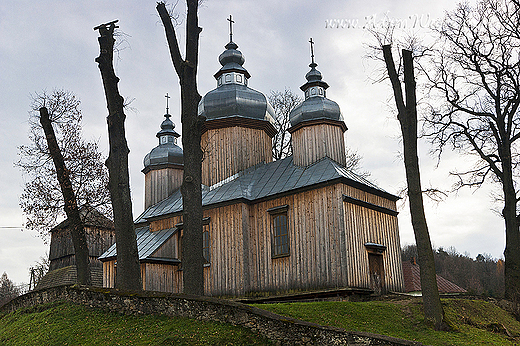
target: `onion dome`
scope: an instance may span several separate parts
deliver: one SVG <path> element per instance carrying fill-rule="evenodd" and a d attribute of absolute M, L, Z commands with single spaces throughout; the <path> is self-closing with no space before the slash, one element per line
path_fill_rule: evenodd
<path fill-rule="evenodd" d="M 322 80 L 322 73 L 316 69 L 317 65 L 314 60 L 314 55 L 312 51 L 312 38 L 311 41 L 311 53 L 312 61 L 310 65 L 311 69 L 306 75 L 307 82 L 299 88 L 305 93 L 305 100 L 290 113 L 291 126 L 293 130 L 296 125 L 304 126 L 303 122 L 322 120 L 336 123 L 346 130 L 346 126 L 338 104 L 330 99 L 326 98 L 326 90 L 329 86 L 326 82 Z"/>
<path fill-rule="evenodd" d="M 161 125 L 161 129 L 157 134 L 159 141 L 159 145 L 150 151 L 144 158 L 144 167 L 143 172 L 145 173 L 150 170 L 157 168 L 157 169 L 169 166 L 177 166 L 182 169 L 183 165 L 183 151 L 177 144 L 177 138 L 181 136 L 174 130 L 175 126 L 173 122 L 170 119 L 171 115 L 166 112 L 165 117 L 166 118 Z"/>
<path fill-rule="evenodd" d="M 243 66 L 245 59 L 242 53 L 238 49 L 238 45 L 231 40 L 225 47 L 226 49 L 219 57 L 219 61 L 222 67 L 214 76 L 217 81 L 217 88 L 210 91 L 201 99 L 198 108 L 198 114 L 206 118 L 205 127 L 204 131 L 211 128 L 226 126 L 251 126 L 265 129 L 272 137 L 276 132 L 274 127 L 275 121 L 274 111 L 264 94 L 248 87 L 248 81 L 250 74 Z"/>

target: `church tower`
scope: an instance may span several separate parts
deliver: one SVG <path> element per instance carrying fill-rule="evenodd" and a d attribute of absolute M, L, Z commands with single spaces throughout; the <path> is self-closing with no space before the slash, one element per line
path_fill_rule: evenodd
<path fill-rule="evenodd" d="M 226 50 L 219 56 L 219 61 L 222 67 L 214 76 L 217 82 L 217 88 L 210 91 L 200 100 L 198 111 L 199 115 L 206 117 L 201 141 L 201 145 L 204 155 L 202 166 L 202 183 L 211 186 L 235 174 L 259 163 L 272 161 L 272 138 L 276 132 L 274 125 L 274 112 L 265 95 L 248 87 L 249 73 L 243 66 L 245 59 L 242 53 L 238 49 L 237 44 L 232 41 L 232 20 L 230 15 L 230 42 L 225 46 Z"/>
<path fill-rule="evenodd" d="M 305 100 L 292 111 L 290 115 L 291 127 L 288 129 L 292 136 L 293 146 L 293 161 L 296 166 L 307 166 L 316 162 L 324 157 L 328 157 L 343 166 L 346 166 L 346 159 L 344 139 L 344 133 L 347 129 L 345 124 L 339 107 L 337 103 L 326 98 L 326 90 L 329 86 L 322 78 L 321 72 L 316 69 L 317 65 L 314 60 L 313 43 L 312 37 L 309 42 L 311 43 L 311 70 L 305 75 L 307 82 L 301 88 L 305 95 Z"/>
<path fill-rule="evenodd" d="M 181 186 L 183 177 L 183 151 L 177 144 L 177 138 L 181 136 L 174 130 L 175 126 L 170 119 L 171 115 L 168 112 L 168 105 L 167 103 L 165 118 L 161 125 L 161 129 L 156 135 L 159 140 L 159 145 L 150 151 L 144 158 L 144 168 L 142 171 L 145 175 L 145 209 L 166 198 Z M 170 97 L 166 95 L 167 99 Z"/>

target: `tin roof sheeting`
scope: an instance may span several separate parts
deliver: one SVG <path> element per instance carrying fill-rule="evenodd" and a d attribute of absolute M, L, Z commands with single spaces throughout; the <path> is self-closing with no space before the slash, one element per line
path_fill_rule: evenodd
<path fill-rule="evenodd" d="M 389 196 L 395 197 L 363 178 L 343 167 L 331 159 L 326 157 L 311 165 L 304 167 L 294 166 L 292 156 L 269 163 L 262 163 L 241 172 L 230 178 L 228 182 L 215 184 L 211 187 L 204 186 L 202 193 L 202 201 L 204 206 L 240 199 L 252 201 L 333 180 L 342 178 L 369 189 L 374 190 Z M 150 207 L 137 218 L 136 223 L 144 222 L 148 219 L 182 211 L 182 197 L 179 189 L 166 199 Z"/>
<path fill-rule="evenodd" d="M 141 227 L 135 229 L 136 233 L 139 259 L 143 260 L 148 258 L 174 234 L 177 230 L 177 228 L 171 228 L 163 230 L 151 232 L 149 229 L 149 226 Z M 116 244 L 113 244 L 105 253 L 98 258 L 101 260 L 116 257 L 117 253 L 116 248 Z"/>

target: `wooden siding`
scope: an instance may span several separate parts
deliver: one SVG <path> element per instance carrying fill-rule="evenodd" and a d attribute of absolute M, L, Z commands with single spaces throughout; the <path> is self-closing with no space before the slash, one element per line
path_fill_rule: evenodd
<path fill-rule="evenodd" d="M 210 254 L 211 262 L 205 269 L 205 293 L 211 295 L 242 295 L 245 290 L 244 251 L 244 237 L 243 210 L 245 207 L 241 204 L 236 204 L 228 206 L 216 208 L 205 211 L 205 217 L 210 216 Z"/>
<path fill-rule="evenodd" d="M 165 242 L 162 246 L 153 253 L 150 257 L 155 258 L 169 258 L 178 259 L 180 255 L 178 252 L 179 235 L 180 234 L 177 233 L 173 234 L 169 240 Z"/>
<path fill-rule="evenodd" d="M 334 185 L 256 204 L 251 206 L 250 229 L 249 242 L 251 291 L 281 291 L 299 289 L 305 289 L 339 287 L 345 287 L 347 283 L 345 253 L 344 225 L 342 217 L 341 185 Z M 272 217 L 267 210 L 282 205 L 288 205 L 289 256 L 272 259 Z"/>
<path fill-rule="evenodd" d="M 182 293 L 182 271 L 178 270 L 178 267 L 170 264 L 142 263 L 141 266 L 141 273 L 143 284 L 143 289 L 151 291 L 158 291 L 176 293 Z"/>
<path fill-rule="evenodd" d="M 324 157 L 329 157 L 342 165 L 346 164 L 344 137 L 344 133 L 341 127 L 328 124 L 319 124 L 303 127 L 292 133 L 293 149 L 293 156 L 294 164 L 300 166 L 307 166 L 315 162 Z"/>
<path fill-rule="evenodd" d="M 49 257 L 50 261 L 50 271 L 71 265 L 75 265 L 74 247 L 71 234 L 68 229 L 61 229 L 53 232 L 52 231 Z M 115 231 L 113 230 L 102 229 L 91 226 L 86 226 L 85 229 L 89 251 L 91 265 L 96 266 L 101 266 L 101 263 L 96 259 L 102 254 L 115 242 Z"/>
<path fill-rule="evenodd" d="M 241 203 L 204 210 L 204 217 L 209 217 L 211 263 L 204 268 L 204 287 L 206 295 L 221 296 L 241 296 L 258 292 L 300 290 L 349 287 L 370 287 L 368 253 L 363 244 L 371 241 L 388 247 L 383 254 L 384 280 L 386 290 L 402 291 L 403 286 L 397 218 L 394 214 L 367 208 L 377 206 L 388 211 L 396 211 L 395 202 L 343 184 L 339 183 L 250 205 Z M 182 292 L 182 272 L 175 266 L 144 263 L 142 269 L 144 289 L 172 292 Z M 289 242 L 289 256 L 272 259 L 272 208 L 286 205 L 287 209 Z M 153 257 L 182 257 L 180 235 L 174 235 Z M 181 216 L 151 222 L 151 230 L 169 229 L 181 221 Z M 113 285 L 115 271 L 112 260 L 104 263 L 104 285 Z M 344 195 L 367 204 L 355 204 L 342 201 Z"/>
<path fill-rule="evenodd" d="M 182 216 L 177 216 L 173 217 L 164 219 L 156 220 L 150 222 L 150 231 L 155 232 L 153 231 L 158 231 L 175 227 L 175 225 L 182 222 Z"/>
<path fill-rule="evenodd" d="M 161 169 L 151 170 L 145 174 L 145 210 L 150 206 L 155 204 L 171 195 L 175 190 L 179 189 L 182 183 L 183 175 L 183 170 L 179 168 L 166 167 Z"/>
<path fill-rule="evenodd" d="M 180 293 L 182 290 L 182 271 L 178 270 L 178 266 L 168 264 L 146 263 L 141 263 L 141 278 L 144 290 L 169 292 L 174 293 Z M 116 271 L 115 260 L 103 262 L 103 287 L 110 288 L 114 288 L 115 286 Z"/>
<path fill-rule="evenodd" d="M 348 278 L 348 286 L 370 288 L 369 261 L 368 252 L 364 245 L 368 242 L 384 245 L 386 249 L 383 253 L 384 281 L 386 290 L 397 291 L 403 291 L 404 287 L 400 249 L 400 244 L 397 220 L 396 216 L 352 203 L 344 202 L 346 238 L 347 242 Z M 395 202 L 349 187 L 345 187 L 345 195 L 396 211 Z"/>
<path fill-rule="evenodd" d="M 272 142 L 270 137 L 265 131 L 257 129 L 234 126 L 234 127 L 214 129 L 208 130 L 202 135 L 201 144 L 204 154 L 202 166 L 202 183 L 208 186 L 211 186 L 237 173 L 262 162 L 272 162 Z"/>

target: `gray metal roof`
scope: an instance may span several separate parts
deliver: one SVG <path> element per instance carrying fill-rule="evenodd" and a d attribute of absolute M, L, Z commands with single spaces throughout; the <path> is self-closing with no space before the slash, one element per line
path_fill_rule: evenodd
<path fill-rule="evenodd" d="M 331 159 L 326 157 L 313 164 L 306 167 L 294 166 L 292 156 L 284 159 L 265 164 L 261 163 L 210 187 L 204 186 L 202 194 L 203 207 L 239 199 L 253 201 L 304 188 L 338 179 L 342 179 L 344 183 L 390 198 L 397 198 L 368 181 L 343 167 Z M 179 189 L 166 199 L 150 207 L 137 218 L 136 223 L 144 222 L 148 219 L 182 211 L 182 197 Z"/>
<path fill-rule="evenodd" d="M 292 110 L 290 114 L 290 118 L 291 126 L 295 126 L 301 122 L 320 119 L 326 119 L 338 121 L 344 121 L 343 117 L 340 110 L 339 105 L 335 102 L 325 97 L 318 96 L 308 98 Z"/>
<path fill-rule="evenodd" d="M 139 260 L 149 259 L 152 254 L 169 239 L 170 239 L 177 230 L 177 228 L 171 228 L 163 230 L 151 232 L 148 226 L 136 228 L 135 232 L 136 232 Z M 116 244 L 113 244 L 107 251 L 98 258 L 100 260 L 107 260 L 111 258 L 116 257 L 117 253 L 116 248 Z"/>
<path fill-rule="evenodd" d="M 199 115 L 203 115 L 207 121 L 232 117 L 239 117 L 255 119 L 269 122 L 274 124 L 274 111 L 264 94 L 260 92 L 241 84 L 224 84 L 208 92 L 201 100 L 199 104 Z"/>

